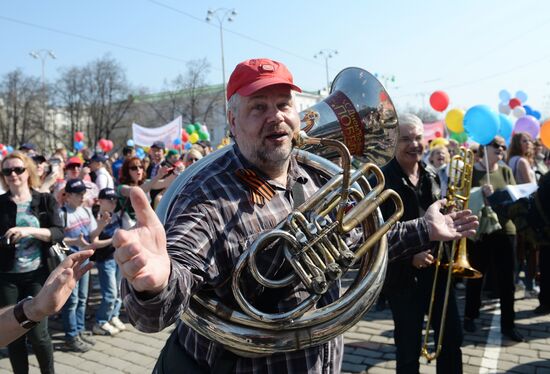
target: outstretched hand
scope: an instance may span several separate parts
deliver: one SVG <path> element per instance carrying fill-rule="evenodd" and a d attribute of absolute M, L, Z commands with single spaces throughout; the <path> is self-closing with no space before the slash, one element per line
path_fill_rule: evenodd
<path fill-rule="evenodd" d="M 435 202 L 428 208 L 424 217 L 428 226 L 431 241 L 444 241 L 457 240 L 466 237 L 473 237 L 479 224 L 477 216 L 473 214 L 470 210 L 465 210 L 453 212 L 446 214 L 442 214 L 441 211 L 445 206 L 447 200 L 443 199 Z"/>
<path fill-rule="evenodd" d="M 136 291 L 158 294 L 167 286 L 170 273 L 170 261 L 166 247 L 166 236 L 164 228 L 147 199 L 145 194 L 141 188 L 135 187 L 130 190 L 130 199 L 136 215 L 137 224 L 130 230 L 118 229 L 113 238 L 113 245 L 116 249 L 114 255 L 116 261 L 120 267 L 122 274 Z"/>
<path fill-rule="evenodd" d="M 35 298 L 33 298 L 26 309 L 30 320 L 39 321 L 48 316 L 60 311 L 79 280 L 85 273 L 93 267 L 93 263 L 89 263 L 83 266 L 82 264 L 93 254 L 93 250 L 87 250 L 74 253 L 69 256 L 51 273 L 40 291 Z"/>

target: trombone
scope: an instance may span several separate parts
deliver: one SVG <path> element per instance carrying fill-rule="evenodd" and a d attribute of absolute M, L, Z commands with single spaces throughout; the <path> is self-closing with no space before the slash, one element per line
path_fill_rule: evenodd
<path fill-rule="evenodd" d="M 466 242 L 466 238 L 461 238 L 457 244 L 456 240 L 452 242 L 450 255 L 448 257 L 450 261 L 446 264 L 441 263 L 444 250 L 444 242 L 439 243 L 437 258 L 435 262 L 435 272 L 430 301 L 423 346 L 422 345 L 421 354 L 429 363 L 440 355 L 441 351 L 449 297 L 452 275 L 465 278 L 479 278 L 483 275 L 470 265 L 467 258 Z M 474 161 L 474 155 L 471 150 L 461 147 L 458 154 L 452 157 L 449 169 L 449 180 L 448 185 L 446 210 L 449 211 L 456 208 L 462 210 L 467 208 L 469 202 Z M 431 354 L 428 350 L 428 344 L 430 327 L 433 315 L 438 276 L 440 267 L 447 270 L 446 286 L 438 339 L 435 351 Z"/>

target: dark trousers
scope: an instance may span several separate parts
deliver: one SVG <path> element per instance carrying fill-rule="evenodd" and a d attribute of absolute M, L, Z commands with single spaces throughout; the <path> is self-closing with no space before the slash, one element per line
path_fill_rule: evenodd
<path fill-rule="evenodd" d="M 427 313 L 432 289 L 434 269 L 433 267 L 418 271 L 417 282 L 413 287 L 405 287 L 402 291 L 388 293 L 388 298 L 394 322 L 394 338 L 396 347 L 397 373 L 419 373 L 419 362 L 421 347 L 423 343 L 424 317 Z M 446 374 L 462 373 L 462 357 L 461 346 L 463 337 L 457 305 L 452 285 L 450 291 L 441 353 L 436 362 L 437 373 Z M 430 337 L 431 342 L 438 340 L 444 297 L 446 276 L 439 276 L 431 325 L 435 332 Z"/>
<path fill-rule="evenodd" d="M 540 305 L 542 305 L 550 308 L 550 245 L 546 245 L 544 246 L 539 246 L 539 260 L 540 278 L 539 282 L 540 288 L 539 299 Z"/>
<path fill-rule="evenodd" d="M 483 236 L 482 240 L 476 242 L 468 241 L 468 251 L 470 264 L 484 275 L 492 263 L 497 281 L 501 312 L 501 329 L 509 329 L 514 328 L 515 323 L 514 300 L 515 287 L 514 282 L 514 236 L 498 233 Z M 466 287 L 466 292 L 465 317 L 471 319 L 479 318 L 481 303 L 481 295 L 483 278 L 479 279 L 468 279 Z"/>
<path fill-rule="evenodd" d="M 27 337 L 31 343 L 39 364 L 41 373 L 54 373 L 53 347 L 49 333 L 48 334 L 47 317 L 21 337 L 8 345 L 8 351 L 11 364 L 15 374 L 19 374 L 28 373 L 29 369 L 27 348 L 26 343 Z M 0 273 L 0 307 L 3 307 L 16 304 L 20 300 L 28 296 L 35 296 L 41 288 L 47 277 L 47 271 L 43 268 L 31 272 L 18 274 L 14 273 Z"/>

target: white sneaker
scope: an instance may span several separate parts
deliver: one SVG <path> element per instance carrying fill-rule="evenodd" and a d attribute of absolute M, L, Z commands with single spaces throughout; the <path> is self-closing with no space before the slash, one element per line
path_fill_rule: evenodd
<path fill-rule="evenodd" d="M 107 322 L 102 325 L 96 324 L 94 325 L 92 330 L 94 334 L 99 335 L 103 335 L 103 336 L 107 335 L 112 336 L 117 334 L 121 331 L 119 329 L 113 326 L 108 322 Z"/>
<path fill-rule="evenodd" d="M 122 331 L 126 329 L 126 327 L 124 323 L 117 317 L 113 317 L 109 323 L 120 331 Z"/>

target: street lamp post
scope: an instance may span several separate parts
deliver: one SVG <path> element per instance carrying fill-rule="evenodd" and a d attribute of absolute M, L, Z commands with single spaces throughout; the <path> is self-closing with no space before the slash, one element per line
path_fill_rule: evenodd
<path fill-rule="evenodd" d="M 40 49 L 42 50 L 32 51 L 28 53 L 32 58 L 41 60 L 41 70 L 42 92 L 42 123 L 43 129 L 47 129 L 46 122 L 46 91 L 45 68 L 45 63 L 48 58 L 56 59 L 56 55 L 54 54 L 52 50 Z"/>
<path fill-rule="evenodd" d="M 232 22 L 237 14 L 236 9 L 218 8 L 216 9 L 207 11 L 206 21 L 209 22 L 213 19 L 217 19 L 219 26 L 221 52 L 222 74 L 223 85 L 224 101 L 224 120 L 227 124 L 227 99 L 226 86 L 225 69 L 224 54 L 223 31 L 223 22 L 225 21 Z M 226 128 L 226 134 L 229 132 Z"/>
<path fill-rule="evenodd" d="M 328 60 L 334 56 L 338 54 L 338 51 L 333 49 L 322 49 L 314 55 L 314 58 L 324 58 L 325 62 L 326 75 L 327 89 L 327 93 L 329 93 L 330 89 L 329 69 L 328 64 Z"/>

